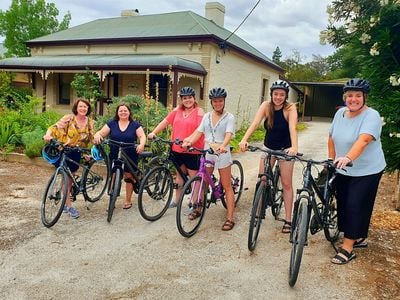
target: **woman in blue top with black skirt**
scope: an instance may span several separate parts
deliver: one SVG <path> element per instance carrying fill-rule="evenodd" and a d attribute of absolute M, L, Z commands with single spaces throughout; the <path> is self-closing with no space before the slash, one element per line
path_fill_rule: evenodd
<path fill-rule="evenodd" d="M 344 170 L 338 170 L 339 174 L 336 178 L 334 183 L 337 194 L 338 228 L 344 234 L 343 244 L 331 262 L 335 264 L 345 264 L 355 258 L 354 248 L 364 248 L 368 245 L 366 240 L 378 186 L 386 164 L 380 138 L 382 126 L 382 121 L 377 111 L 364 105 L 371 87 L 366 80 L 355 78 L 350 80 L 345 84 L 343 97 L 346 106 L 337 111 L 329 132 L 328 147 L 329 157 L 337 163 L 337 168 L 344 168 Z M 353 167 L 345 167 L 351 162 Z"/>
<path fill-rule="evenodd" d="M 266 101 L 261 104 L 252 123 L 246 132 L 239 144 L 241 151 L 246 151 L 248 144 L 248 139 L 251 135 L 258 127 L 263 119 L 266 132 L 264 142 L 265 147 L 272 150 L 285 150 L 290 155 L 297 155 L 298 144 L 296 127 L 297 123 L 297 110 L 296 105 L 287 101 L 289 92 L 289 85 L 286 81 L 278 80 L 272 84 L 270 89 L 271 93 L 271 101 Z M 283 191 L 283 195 L 285 211 L 285 222 L 282 229 L 282 233 L 290 233 L 291 227 L 291 220 L 293 197 L 294 196 L 292 182 L 294 162 L 281 160 L 279 163 L 281 175 L 281 180 Z M 264 173 L 265 152 L 261 157 L 259 168 L 259 174 Z M 274 164 L 274 158 L 271 163 Z"/>
<path fill-rule="evenodd" d="M 125 150 L 130 158 L 137 164 L 138 158 L 138 153 L 143 153 L 146 142 L 146 136 L 142 127 L 139 122 L 132 120 L 132 113 L 130 108 L 127 104 L 121 103 L 117 107 L 114 119 L 108 121 L 94 136 L 94 143 L 99 144 L 102 140 L 108 136 L 112 140 L 128 143 L 136 143 L 139 138 L 139 143 L 136 149 L 132 147 Z M 132 185 L 133 177 L 126 168 L 124 174 L 124 179 L 126 183 L 126 198 L 122 208 L 127 209 L 132 207 L 131 199 L 133 191 L 133 183 Z M 118 146 L 112 146 L 110 148 L 110 160 L 117 159 L 118 153 Z"/>

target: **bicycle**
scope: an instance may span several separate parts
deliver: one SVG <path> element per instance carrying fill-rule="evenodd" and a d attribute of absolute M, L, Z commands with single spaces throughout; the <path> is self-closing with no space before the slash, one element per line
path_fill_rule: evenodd
<path fill-rule="evenodd" d="M 109 203 L 107 217 L 107 221 L 111 222 L 117 198 L 120 196 L 121 186 L 125 165 L 128 169 L 128 172 L 132 174 L 133 180 L 128 180 L 132 183 L 134 192 L 139 193 L 140 184 L 148 169 L 148 159 L 154 155 L 151 151 L 145 151 L 139 154 L 139 160 L 137 164 L 129 157 L 125 150 L 129 148 L 136 148 L 137 144 L 133 143 L 128 143 L 107 139 L 102 142 L 106 145 L 113 145 L 118 147 L 118 157 L 111 162 L 110 173 L 110 180 L 107 192 L 110 198 Z"/>
<path fill-rule="evenodd" d="M 167 210 L 172 199 L 173 194 L 173 190 L 178 188 L 174 181 L 172 171 L 174 168 L 183 179 L 185 184 L 188 180 L 188 176 L 173 159 L 172 145 L 181 145 L 183 143 L 178 139 L 174 141 L 167 140 L 160 137 L 155 137 L 153 142 L 167 144 L 168 146 L 167 152 L 162 155 L 153 158 L 150 164 L 155 166 L 148 171 L 146 175 L 143 179 L 140 186 L 138 196 L 138 206 L 141 216 L 148 221 L 155 221 L 161 218 Z"/>
<path fill-rule="evenodd" d="M 72 187 L 70 193 L 71 201 L 75 201 L 78 194 L 82 193 L 86 202 L 95 202 L 101 199 L 107 186 L 109 176 L 108 159 L 103 150 L 104 149 L 100 149 L 101 157 L 96 160 L 92 157 L 82 163 L 78 163 L 68 157 L 67 154 L 72 151 L 78 151 L 83 154 L 91 154 L 91 149 L 76 147 L 71 147 L 63 145 L 55 140 L 51 140 L 49 144 L 44 147 L 53 147 L 52 151 L 56 153 L 54 160 L 49 160 L 49 157 L 44 157 L 47 161 L 53 164 L 60 159 L 60 163 L 54 172 L 46 187 L 42 201 L 41 208 L 41 220 L 44 226 L 49 228 L 56 224 L 61 215 L 67 198 L 69 177 L 72 183 Z M 80 177 L 73 174 L 67 164 L 68 161 L 82 168 L 82 172 Z"/>
<path fill-rule="evenodd" d="M 199 170 L 196 176 L 187 181 L 183 187 L 183 191 L 178 202 L 177 207 L 176 221 L 178 230 L 181 235 L 185 237 L 191 237 L 196 233 L 205 215 L 206 208 L 209 208 L 212 203 L 216 204 L 219 199 L 226 209 L 225 194 L 222 185 L 214 175 L 209 173 L 206 167 L 206 163 L 214 166 L 214 162 L 205 159 L 205 153 L 214 154 L 214 152 L 211 148 L 206 150 L 191 147 L 191 150 L 195 150 L 201 153 Z M 237 205 L 243 190 L 244 175 L 242 166 L 240 162 L 234 159 L 232 166 L 238 170 L 239 175 L 231 175 L 231 181 L 235 199 L 235 206 Z M 196 211 L 198 212 L 196 218 L 190 218 L 190 213 Z"/>
<path fill-rule="evenodd" d="M 172 170 L 175 169 L 183 179 L 183 186 L 189 179 L 188 174 L 184 173 L 173 158 L 172 145 L 179 145 L 183 143 L 178 139 L 174 141 L 167 140 L 159 137 L 155 137 L 154 141 L 160 143 L 168 144 L 167 154 L 154 158 L 151 163 L 157 165 L 148 172 L 142 182 L 139 192 L 138 203 L 140 212 L 143 218 L 149 221 L 155 221 L 162 217 L 168 208 L 172 199 L 173 189 L 178 189 L 177 185 L 173 183 L 173 174 Z M 243 178 L 243 169 L 239 162 L 234 159 L 232 166 L 232 186 L 234 186 L 235 204 L 238 201 L 243 190 L 243 180 L 239 180 L 238 178 Z M 146 193 L 146 189 L 151 192 L 152 193 Z M 224 207 L 226 205 L 224 201 L 223 203 Z"/>
<path fill-rule="evenodd" d="M 296 156 L 296 159 L 306 163 L 303 172 L 303 188 L 297 189 L 292 220 L 292 229 L 290 235 L 290 243 L 292 243 L 289 271 L 289 277 L 288 281 L 290 286 L 293 287 L 297 280 L 303 253 L 304 246 L 309 244 L 307 234 L 309 228 L 312 235 L 323 229 L 326 238 L 337 252 L 334 242 L 339 238 L 339 233 L 337 219 L 337 210 L 335 192 L 333 186 L 333 182 L 336 176 L 336 168 L 332 160 L 327 160 L 317 161 L 310 159 L 302 159 Z M 323 186 L 318 185 L 312 174 L 312 167 L 317 165 L 323 165 L 327 173 L 327 177 Z M 311 219 L 311 212 L 313 212 L 313 216 Z"/>
<path fill-rule="evenodd" d="M 283 202 L 283 192 L 280 179 L 280 169 L 278 160 L 290 160 L 294 158 L 287 155 L 283 150 L 272 150 L 255 146 L 248 146 L 249 150 L 253 152 L 256 151 L 261 151 L 266 153 L 267 155 L 264 162 L 264 172 L 258 175 L 260 180 L 257 182 L 252 206 L 251 213 L 248 236 L 248 248 L 251 252 L 255 249 L 260 228 L 262 221 L 266 216 L 266 210 L 271 206 L 271 212 L 275 220 L 285 221 L 284 219 L 280 219 L 279 216 Z M 273 157 L 277 158 L 276 159 L 273 166 L 271 163 Z"/>

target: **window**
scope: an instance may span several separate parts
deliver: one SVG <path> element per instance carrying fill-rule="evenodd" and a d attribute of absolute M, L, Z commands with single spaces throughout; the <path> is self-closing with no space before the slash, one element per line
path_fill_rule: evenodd
<path fill-rule="evenodd" d="M 262 87 L 261 91 L 260 103 L 265 102 L 263 101 L 267 100 L 268 94 L 268 79 L 263 78 L 262 81 Z"/>
<path fill-rule="evenodd" d="M 58 100 L 58 104 L 63 105 L 70 105 L 71 101 L 71 96 L 70 98 L 71 93 L 71 89 L 70 84 L 72 80 L 72 74 L 59 74 L 59 83 Z"/>

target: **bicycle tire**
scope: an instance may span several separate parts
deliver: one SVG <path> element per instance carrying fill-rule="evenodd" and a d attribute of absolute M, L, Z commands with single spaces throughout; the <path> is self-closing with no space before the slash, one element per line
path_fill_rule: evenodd
<path fill-rule="evenodd" d="M 161 166 L 158 166 L 147 172 L 147 173 L 141 182 L 138 194 L 138 206 L 141 216 L 148 221 L 155 221 L 161 218 L 167 210 L 171 201 L 173 194 L 173 178 L 169 169 Z"/>
<path fill-rule="evenodd" d="M 99 161 L 93 160 L 91 161 L 88 169 L 85 169 L 82 175 L 83 185 L 83 195 L 85 199 L 90 202 L 96 202 L 101 199 L 104 194 L 106 190 L 109 178 L 109 173 L 110 173 L 108 157 L 107 155 L 104 155 L 104 159 Z"/>
<path fill-rule="evenodd" d="M 251 213 L 248 236 L 248 247 L 249 251 L 254 251 L 257 241 L 261 224 L 262 223 L 263 197 L 264 189 L 265 189 L 262 184 L 259 184 L 254 198 Z"/>
<path fill-rule="evenodd" d="M 282 208 L 283 202 L 283 191 L 281 181 L 279 164 L 274 168 L 273 175 L 273 186 L 272 195 L 273 200 L 271 210 L 272 215 L 277 219 L 278 219 L 280 213 Z"/>
<path fill-rule="evenodd" d="M 205 214 L 208 193 L 205 192 L 208 187 L 202 186 L 202 177 L 196 176 L 187 181 L 183 187 L 182 193 L 179 200 L 177 205 L 176 218 L 176 222 L 179 233 L 183 236 L 188 238 L 194 235 L 198 230 L 201 224 Z M 198 213 L 196 218 L 192 219 L 190 217 L 196 210 Z M 203 193 L 203 200 L 201 201 L 198 200 L 198 195 Z"/>
<path fill-rule="evenodd" d="M 111 181 L 112 179 L 111 186 L 110 197 L 108 209 L 107 222 L 111 222 L 116 201 L 121 189 L 121 182 L 122 176 L 121 169 L 117 168 L 114 173 L 115 174 L 111 174 Z"/>
<path fill-rule="evenodd" d="M 324 232 L 326 239 L 330 242 L 334 242 L 338 240 L 339 236 L 339 232 L 337 214 L 337 200 L 335 196 L 334 195 L 330 195 L 330 196 L 326 202 L 324 208 L 323 224 Z"/>
<path fill-rule="evenodd" d="M 306 243 L 308 216 L 308 200 L 306 196 L 301 196 L 297 210 L 295 218 L 295 222 L 292 222 L 292 231 L 291 235 L 292 247 L 290 260 L 289 273 L 289 279 L 288 281 L 290 286 L 293 287 L 297 280 L 302 258 L 303 252 L 304 247 Z"/>
<path fill-rule="evenodd" d="M 244 181 L 244 173 L 243 168 L 239 160 L 233 160 L 232 166 L 231 169 L 231 181 L 234 193 L 235 201 L 235 207 L 236 207 L 239 201 L 243 191 Z"/>
<path fill-rule="evenodd" d="M 45 227 L 49 228 L 56 224 L 59 219 L 61 215 L 67 198 L 68 188 L 68 178 L 66 173 L 63 169 L 57 168 L 47 184 L 42 200 L 41 209 L 41 221 Z"/>
<path fill-rule="evenodd" d="M 233 190 L 235 207 L 236 207 L 239 200 L 241 196 L 243 190 L 244 180 L 244 175 L 243 168 L 241 164 L 238 160 L 234 160 L 231 166 L 231 185 Z M 226 204 L 225 193 L 223 193 L 223 197 L 221 197 L 221 201 L 225 209 L 226 208 L 227 208 Z"/>

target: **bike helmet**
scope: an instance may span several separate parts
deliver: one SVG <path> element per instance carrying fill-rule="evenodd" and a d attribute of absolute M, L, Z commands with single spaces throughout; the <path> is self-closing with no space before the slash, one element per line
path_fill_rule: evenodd
<path fill-rule="evenodd" d="M 214 88 L 210 90 L 209 95 L 209 99 L 217 98 L 221 98 L 221 97 L 225 98 L 227 97 L 227 93 L 224 88 Z"/>
<path fill-rule="evenodd" d="M 289 92 L 289 87 L 290 87 L 288 83 L 286 81 L 280 80 L 276 80 L 278 81 L 273 82 L 270 88 L 270 90 L 271 92 L 276 89 L 281 89 L 285 90 L 288 94 Z"/>
<path fill-rule="evenodd" d="M 361 91 L 366 94 L 368 94 L 370 90 L 370 86 L 368 82 L 366 80 L 358 78 L 353 78 L 346 82 L 343 88 L 343 92 L 350 91 L 348 90 L 357 91 Z"/>
<path fill-rule="evenodd" d="M 54 164 L 59 160 L 61 156 L 61 152 L 60 151 L 56 145 L 52 143 L 48 143 L 50 144 L 45 145 L 42 150 L 42 157 L 48 162 L 52 164 Z"/>
<path fill-rule="evenodd" d="M 91 156 L 97 161 L 99 161 L 104 159 L 103 155 L 103 151 L 101 151 L 100 147 L 96 145 L 93 145 L 91 149 Z"/>
<path fill-rule="evenodd" d="M 183 87 L 180 91 L 179 93 L 180 97 L 185 96 L 193 96 L 194 98 L 195 94 L 195 90 L 193 88 L 189 87 Z"/>

